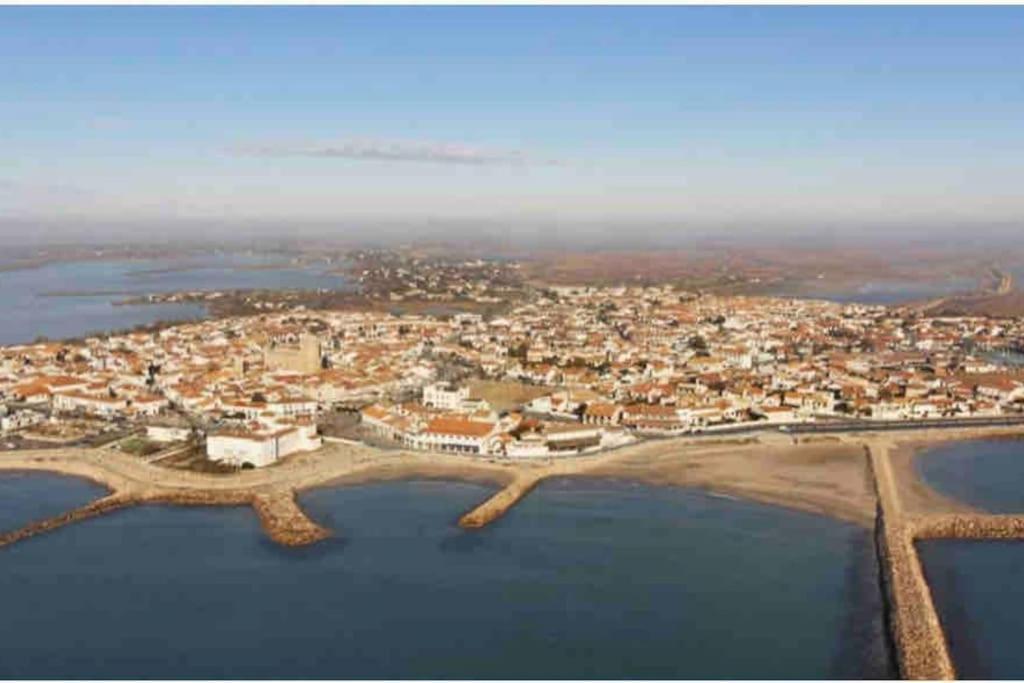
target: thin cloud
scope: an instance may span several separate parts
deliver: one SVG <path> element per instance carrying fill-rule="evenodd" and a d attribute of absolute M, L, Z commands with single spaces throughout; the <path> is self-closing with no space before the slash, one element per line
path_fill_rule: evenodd
<path fill-rule="evenodd" d="M 247 156 L 278 158 L 292 157 L 416 163 L 483 166 L 560 165 L 557 160 L 536 158 L 519 151 L 508 151 L 489 149 L 461 144 L 413 141 L 349 140 L 335 143 L 248 145 L 237 147 L 234 152 Z"/>

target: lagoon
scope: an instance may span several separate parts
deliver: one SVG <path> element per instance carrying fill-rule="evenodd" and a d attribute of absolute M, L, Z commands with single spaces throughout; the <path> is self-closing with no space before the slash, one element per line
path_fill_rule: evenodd
<path fill-rule="evenodd" d="M 40 337 L 63 339 L 87 334 L 119 330 L 163 320 L 168 321 L 194 320 L 205 316 L 205 306 L 193 304 L 114 305 L 119 301 L 140 295 L 170 292 L 259 289 L 347 289 L 349 285 L 344 277 L 315 268 L 296 266 L 273 256 L 220 253 L 185 259 L 66 262 L 0 272 L 0 342 L 5 345 L 28 343 Z"/>

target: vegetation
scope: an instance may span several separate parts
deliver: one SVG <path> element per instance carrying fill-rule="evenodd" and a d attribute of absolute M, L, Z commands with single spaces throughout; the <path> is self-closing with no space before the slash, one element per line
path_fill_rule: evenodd
<path fill-rule="evenodd" d="M 163 448 L 159 442 L 152 441 L 143 437 L 135 436 L 122 441 L 119 445 L 120 450 L 124 452 L 142 457 L 150 455 L 159 451 Z"/>

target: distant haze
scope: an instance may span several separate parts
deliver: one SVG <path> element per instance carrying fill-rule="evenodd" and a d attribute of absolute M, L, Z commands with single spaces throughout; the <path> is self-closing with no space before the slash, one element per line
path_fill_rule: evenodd
<path fill-rule="evenodd" d="M 329 239 L 352 243 L 452 240 L 520 247 L 601 248 L 680 246 L 708 240 L 837 244 L 853 242 L 1020 243 L 1024 213 L 1024 87 L 1024 8 L 1012 7 L 476 7 L 234 7 L 2 7 L 0 11 L 0 62 L 18 67 L 0 70 L 0 237 L 6 245 L 101 241 Z"/>

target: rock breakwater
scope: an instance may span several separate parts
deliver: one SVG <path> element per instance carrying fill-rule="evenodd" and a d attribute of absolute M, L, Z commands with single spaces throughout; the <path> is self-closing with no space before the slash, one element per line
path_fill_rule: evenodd
<path fill-rule="evenodd" d="M 938 539 L 943 538 L 956 539 L 1003 540 L 1015 540 L 1024 539 L 1024 515 L 950 514 L 952 515 L 936 515 L 914 520 L 911 522 L 915 539 Z"/>
<path fill-rule="evenodd" d="M 525 472 L 516 477 L 512 482 L 469 512 L 463 515 L 459 521 L 459 526 L 466 529 L 479 529 L 491 523 L 502 516 L 513 506 L 533 489 L 541 480 L 545 478 L 545 474 L 538 472 Z"/>
<path fill-rule="evenodd" d="M 867 450 L 876 485 L 878 498 L 878 517 L 876 529 L 879 553 L 889 605 L 890 631 L 898 652 L 898 661 L 901 677 L 913 680 L 949 680 L 955 678 L 955 671 L 942 628 L 914 544 L 914 528 L 904 520 L 889 456 L 889 443 L 880 443 Z"/>

